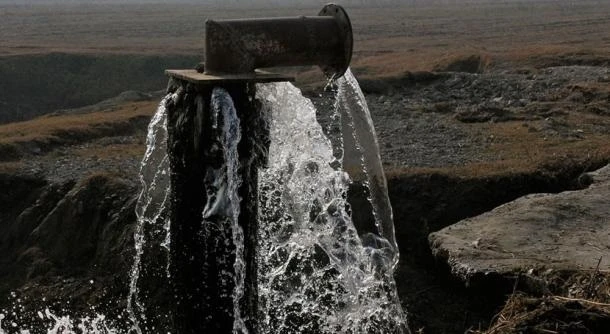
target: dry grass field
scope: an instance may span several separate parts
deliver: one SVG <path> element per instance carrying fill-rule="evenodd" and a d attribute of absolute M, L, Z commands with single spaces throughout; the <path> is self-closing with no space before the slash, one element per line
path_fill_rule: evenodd
<path fill-rule="evenodd" d="M 101 99 L 108 98 L 128 89 L 163 89 L 162 63 L 183 65 L 203 55 L 205 19 L 316 15 L 324 2 L 292 8 L 270 8 L 238 7 L 224 9 L 209 5 L 192 3 L 120 4 L 26 4 L 11 5 L 0 2 L 0 75 L 10 78 L 0 83 L 0 122 L 26 119 L 61 108 L 72 108 L 94 103 Z M 520 66 L 542 68 L 550 65 L 605 64 L 610 63 L 610 2 L 602 0 L 519 0 L 515 1 L 473 0 L 450 1 L 446 0 L 417 1 L 409 0 L 390 6 L 346 6 L 353 25 L 355 42 L 352 67 L 359 79 L 401 76 L 407 71 L 442 70 L 457 59 L 474 56 L 481 58 L 481 69 L 499 69 Z M 318 69 L 301 68 L 297 70 L 297 82 L 303 87 L 319 86 L 323 79 Z M 40 94 L 12 110 L 21 117 L 1 115 L 20 99 L 28 85 Z M 116 59 L 116 55 L 127 56 L 124 61 Z M 100 69 L 108 66 L 107 77 Z M 63 100 L 55 97 L 66 94 Z"/>
<path fill-rule="evenodd" d="M 140 102 L 128 103 L 103 111 L 71 115 L 51 115 L 39 117 L 28 121 L 0 125 L 0 173 L 14 173 L 23 172 L 29 170 L 23 162 L 35 160 L 37 157 L 53 161 L 58 158 L 56 151 L 69 146 L 71 152 L 66 154 L 76 161 L 80 159 L 93 158 L 97 160 L 109 160 L 108 166 L 122 159 L 132 159 L 139 160 L 145 150 L 145 127 L 157 106 L 157 102 L 144 101 Z M 135 140 L 88 145 L 93 142 L 116 136 L 134 136 Z"/>
<path fill-rule="evenodd" d="M 0 125 L 0 145 L 5 144 L 17 144 L 31 142 L 45 142 L 60 138 L 64 135 L 70 135 L 76 138 L 81 137 L 86 138 L 96 136 L 96 129 L 102 129 L 107 125 L 110 127 L 123 123 L 127 123 L 131 120 L 140 117 L 149 117 L 156 106 L 156 102 L 138 102 L 124 105 L 111 111 L 96 112 L 79 115 L 44 116 L 34 120 L 3 125 Z"/>

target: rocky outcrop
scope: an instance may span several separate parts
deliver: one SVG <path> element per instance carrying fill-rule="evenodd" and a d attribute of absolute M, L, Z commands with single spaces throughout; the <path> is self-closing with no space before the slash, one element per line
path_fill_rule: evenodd
<path fill-rule="evenodd" d="M 610 199 L 610 165 L 595 172 L 583 175 L 583 182 L 591 184 L 588 188 L 576 191 L 568 191 L 557 194 L 532 194 L 503 205 L 489 212 L 476 217 L 470 218 L 431 234 L 429 238 L 433 254 L 437 259 L 448 263 L 453 273 L 466 281 L 475 276 L 482 277 L 529 275 L 559 271 L 569 271 L 604 272 L 610 268 Z"/>
<path fill-rule="evenodd" d="M 134 208 L 137 190 L 132 183 L 116 176 L 105 174 L 94 174 L 77 182 L 69 181 L 57 184 L 46 184 L 41 180 L 31 180 L 29 184 L 20 178 L 12 181 L 15 185 L 14 189 L 7 188 L 9 194 L 4 199 L 10 210 L 3 210 L 4 215 L 0 221 L 1 250 L 3 255 L 0 273 L 0 295 L 8 295 L 8 291 L 17 291 L 25 299 L 52 301 L 70 296 L 76 308 L 87 309 L 89 302 L 103 300 L 104 296 L 112 299 L 124 294 L 128 284 L 128 273 L 133 259 L 133 229 L 135 221 Z M 20 196 L 18 185 L 29 189 L 26 197 Z M 57 283 L 66 288 L 57 289 Z M 124 302 L 125 298 L 120 298 L 120 303 Z M 8 177 L 5 183 L 12 182 Z"/>

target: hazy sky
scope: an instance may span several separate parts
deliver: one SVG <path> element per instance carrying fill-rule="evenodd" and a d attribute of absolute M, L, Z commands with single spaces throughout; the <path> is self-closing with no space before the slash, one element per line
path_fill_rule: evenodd
<path fill-rule="evenodd" d="M 256 7 L 260 5 L 269 6 L 269 5 L 283 7 L 301 7 L 320 6 L 332 2 L 346 6 L 356 6 L 364 5 L 367 7 L 373 7 L 377 5 L 385 5 L 396 4 L 407 5 L 415 3 L 422 4 L 449 4 L 484 3 L 492 3 L 500 1 L 511 3 L 534 3 L 538 2 L 557 3 L 566 3 L 584 1 L 584 0 L 0 0 L 0 5 L 22 5 L 41 4 L 45 5 L 54 4 L 140 4 L 186 4 L 199 4 L 203 5 L 210 4 L 229 7 L 243 6 L 246 7 Z M 585 0 L 590 3 L 604 3 L 610 0 Z"/>
<path fill-rule="evenodd" d="M 265 3 L 285 4 L 306 3 L 319 3 L 319 0 L 0 0 L 0 4 L 36 4 L 59 3 L 63 4 L 78 3 L 152 3 L 165 3 L 169 4 L 174 3 L 186 3 L 209 4 L 242 4 Z M 367 1 L 361 0 L 345 0 L 341 1 L 334 1 L 337 3 L 361 3 Z M 373 1 L 369 0 L 369 2 L 376 2 L 373 0 Z M 383 2 L 388 0 L 380 0 Z"/>
<path fill-rule="evenodd" d="M 45 5 L 54 4 L 139 4 L 157 4 L 161 3 L 168 4 L 212 4 L 221 6 L 232 7 L 240 6 L 249 7 L 261 5 L 269 5 L 283 7 L 321 6 L 330 2 L 341 4 L 346 6 L 363 5 L 370 5 L 396 3 L 404 3 L 420 1 L 431 1 L 429 0 L 333 0 L 241 0 L 0 0 L 0 5 L 24 5 L 41 4 Z"/>
<path fill-rule="evenodd" d="M 334 0 L 336 1 L 322 0 L 0 0 L 0 4 L 78 4 L 82 3 L 91 4 L 107 3 L 126 4 L 164 3 L 170 4 L 175 3 L 217 4 L 230 5 L 250 5 L 258 3 L 264 4 L 285 5 L 322 4 L 333 2 L 340 4 L 372 4 L 398 2 L 431 1 L 429 0 Z"/>

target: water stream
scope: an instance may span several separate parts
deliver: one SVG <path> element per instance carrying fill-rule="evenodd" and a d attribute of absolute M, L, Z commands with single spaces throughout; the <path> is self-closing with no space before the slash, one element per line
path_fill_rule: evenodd
<path fill-rule="evenodd" d="M 165 248 L 160 254 L 165 254 L 167 263 L 164 268 L 169 266 L 170 232 L 171 223 L 167 217 L 167 211 L 170 192 L 169 169 L 169 160 L 167 154 L 167 113 L 166 104 L 172 99 L 176 99 L 178 94 L 170 94 L 162 100 L 148 127 L 146 151 L 141 163 L 139 176 L 142 189 L 138 198 L 136 209 L 137 222 L 134 236 L 135 240 L 135 251 L 134 262 L 130 275 L 131 279 L 127 304 L 127 311 L 132 322 L 131 331 L 139 334 L 143 333 L 140 326 L 147 321 L 144 308 L 151 307 L 146 301 L 147 297 L 146 293 L 140 290 L 139 280 L 143 270 L 147 269 L 142 262 L 146 248 Z M 170 279 L 169 271 L 165 268 L 166 276 Z"/>
<path fill-rule="evenodd" d="M 332 142 L 318 122 L 314 105 L 292 84 L 281 83 L 258 86 L 258 98 L 263 101 L 263 111 L 270 116 L 271 144 L 269 151 L 269 167 L 261 171 L 259 186 L 261 202 L 259 264 L 259 293 L 264 333 L 397 333 L 407 328 L 397 295 L 392 273 L 398 256 L 393 235 L 388 241 L 382 228 L 393 234 L 389 202 L 383 202 L 384 188 L 380 187 L 371 192 L 370 200 L 373 204 L 377 232 L 360 235 L 351 218 L 352 206 L 347 202 L 348 189 L 353 181 L 343 167 L 344 156 L 335 154 Z M 379 176 L 368 171 L 376 172 L 379 154 L 375 142 L 368 143 L 374 132 L 363 138 L 363 132 L 372 131 L 371 121 L 361 124 L 352 119 L 370 119 L 364 100 L 354 102 L 362 108 L 350 111 L 344 102 L 353 98 L 353 93 L 358 92 L 352 84 L 353 76 L 348 77 L 339 83 L 337 116 L 332 119 L 345 124 L 342 136 L 353 136 L 362 157 L 357 157 L 351 173 L 364 175 L 366 182 Z"/>
<path fill-rule="evenodd" d="M 349 70 L 337 83 L 338 89 L 328 122 L 323 126 L 319 124 L 320 111 L 290 83 L 258 84 L 256 99 L 261 102 L 261 109 L 270 131 L 268 165 L 260 170 L 258 180 L 259 220 L 257 257 L 258 265 L 258 325 L 260 333 L 407 333 L 406 315 L 400 305 L 393 276 L 398 257 L 390 204 L 374 129 L 366 102 L 355 78 Z M 56 316 L 47 310 L 42 315 L 47 321 L 46 329 L 29 329 L 17 324 L 7 329 L 0 313 L 0 334 L 17 333 L 149 333 L 147 314 L 156 314 L 160 317 L 171 317 L 162 307 L 151 302 L 151 296 L 159 286 L 147 286 L 149 275 L 171 283 L 169 256 L 171 224 L 167 216 L 170 188 L 170 168 L 167 153 L 167 104 L 178 98 L 178 92 L 165 97 L 148 128 L 147 149 L 141 165 L 140 176 L 142 187 L 136 210 L 138 220 L 135 236 L 136 255 L 132 269 L 127 311 L 129 319 L 112 321 L 121 325 L 109 326 L 103 315 L 78 320 Z M 237 223 L 240 212 L 239 188 L 242 183 L 238 171 L 240 167 L 237 147 L 241 139 L 242 126 L 230 95 L 224 89 L 216 88 L 212 94 L 210 110 L 221 119 L 222 135 L 219 139 L 225 157 L 221 173 L 227 187 L 219 187 L 216 196 L 228 214 L 227 237 L 235 248 L 234 272 L 226 276 L 234 280 L 234 333 L 248 333 L 238 304 L 244 293 L 244 232 Z M 207 207 L 202 214 L 203 220 L 213 208 Z M 162 332 L 172 332 L 168 326 Z"/>
<path fill-rule="evenodd" d="M 242 181 L 238 172 L 239 166 L 238 145 L 241 139 L 241 125 L 237 113 L 230 95 L 226 90 L 219 88 L 215 88 L 212 93 L 212 102 L 214 113 L 222 115 L 223 123 L 223 135 L 221 141 L 224 151 L 224 158 L 226 171 L 228 204 L 230 208 L 232 239 L 235 249 L 234 280 L 235 288 L 232 295 L 233 299 L 233 314 L 235 319 L 233 329 L 233 333 L 242 333 L 247 334 L 246 326 L 242 317 L 239 305 L 240 301 L 244 294 L 245 267 L 244 252 L 244 232 L 242 228 L 238 223 L 240 212 L 241 199 L 238 193 Z"/>

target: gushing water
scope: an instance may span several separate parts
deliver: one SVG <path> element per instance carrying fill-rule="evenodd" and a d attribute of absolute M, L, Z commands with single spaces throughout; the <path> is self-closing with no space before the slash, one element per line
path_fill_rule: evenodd
<path fill-rule="evenodd" d="M 269 149 L 269 167 L 261 171 L 260 184 L 260 200 L 259 293 L 263 332 L 277 333 L 401 333 L 406 327 L 392 275 L 397 256 L 393 237 L 389 240 L 383 236 L 382 226 L 393 233 L 392 222 L 383 220 L 391 217 L 391 207 L 387 207 L 389 213 L 375 215 L 378 233 L 361 239 L 351 217 L 352 210 L 347 198 L 351 178 L 336 162 L 332 143 L 316 120 L 316 111 L 311 101 L 302 96 L 299 90 L 289 83 L 258 85 L 258 98 L 263 101 L 264 111 L 270 116 L 271 145 Z M 347 122 L 360 149 L 364 151 L 361 134 L 371 129 L 351 120 L 356 117 L 368 117 L 366 105 L 361 104 L 362 108 L 353 114 L 348 110 L 338 111 L 351 119 Z M 339 92 L 339 107 L 345 108 L 343 99 L 348 99 L 353 87 L 343 87 Z M 369 157 L 362 159 L 361 168 L 367 177 L 369 170 L 375 170 Z M 370 201 L 383 203 L 383 194 L 380 190 Z M 382 205 L 374 204 L 373 209 L 378 210 Z M 350 85 L 349 79 L 340 85 Z"/>
<path fill-rule="evenodd" d="M 234 279 L 235 287 L 233 294 L 233 311 L 234 319 L 233 332 L 246 334 L 248 331 L 240 313 L 239 303 L 244 294 L 245 267 L 244 252 L 244 233 L 242 228 L 239 224 L 240 207 L 241 199 L 238 193 L 242 181 L 238 172 L 239 166 L 239 157 L 237 149 L 239 143 L 241 139 L 240 119 L 237 117 L 237 113 L 230 95 L 227 91 L 221 88 L 214 88 L 211 97 L 214 115 L 222 115 L 223 121 L 223 135 L 221 141 L 223 147 L 224 159 L 226 165 L 227 181 L 227 196 L 229 201 L 231 222 L 232 240 L 235 247 Z"/>
<path fill-rule="evenodd" d="M 338 91 L 336 103 L 336 108 L 342 117 L 347 118 L 342 122 L 347 125 L 343 137 L 353 138 L 356 150 L 351 152 L 360 162 L 361 170 L 365 177 L 363 181 L 369 191 L 368 199 L 372 206 L 372 212 L 375 222 L 377 236 L 369 234 L 364 242 L 367 246 L 375 248 L 383 248 L 387 253 L 385 259 L 391 261 L 387 267 L 394 269 L 398 262 L 398 247 L 395 237 L 392 209 L 388 194 L 387 183 L 383 169 L 378 142 L 369 109 L 364 94 L 349 68 L 344 75 L 338 79 Z M 348 168 L 344 165 L 344 170 L 355 171 L 359 168 Z M 360 176 L 355 173 L 351 178 L 357 180 Z M 379 242 L 386 244 L 380 247 Z"/>
<path fill-rule="evenodd" d="M 152 247 L 159 246 L 169 251 L 170 243 L 170 222 L 166 215 L 170 191 L 169 172 L 169 160 L 167 154 L 167 114 L 166 105 L 170 99 L 177 99 L 177 94 L 170 94 L 162 100 L 157 111 L 148 126 L 147 143 L 146 151 L 141 163 L 139 176 L 142 189 L 139 196 L 136 208 L 137 224 L 134 236 L 135 240 L 135 253 L 134 262 L 130 275 L 131 280 L 127 305 L 127 309 L 130 318 L 133 323 L 131 331 L 139 334 L 143 333 L 141 326 L 142 322 L 146 322 L 145 308 L 151 306 L 142 301 L 147 297 L 140 292 L 138 283 L 143 267 L 142 260 L 147 243 L 151 244 L 157 241 L 158 245 L 149 245 Z"/>
<path fill-rule="evenodd" d="M 0 334 L 36 334 L 40 333 L 53 334 L 117 334 L 121 332 L 115 328 L 116 321 L 108 321 L 104 315 L 92 311 L 92 316 L 78 317 L 73 317 L 69 315 L 58 316 L 47 308 L 36 313 L 38 320 L 34 315 L 27 312 L 18 315 L 13 312 L 14 320 L 8 322 L 8 326 L 4 326 L 5 314 L 0 314 Z M 19 323 L 20 319 L 23 322 Z"/>
<path fill-rule="evenodd" d="M 261 104 L 261 110 L 268 123 L 270 134 L 268 165 L 260 169 L 258 177 L 259 222 L 257 255 L 258 267 L 258 328 L 261 333 L 401 333 L 408 332 L 405 315 L 400 305 L 393 276 L 398 257 L 390 204 L 374 129 L 366 102 L 355 78 L 349 70 L 336 82 L 338 88 L 330 120 L 324 128 L 319 124 L 315 106 L 290 83 L 258 84 L 256 98 Z M 168 156 L 167 104 L 177 102 L 180 92 L 165 96 L 149 125 L 146 150 L 140 169 L 141 191 L 136 208 L 135 259 L 132 267 L 127 312 L 130 319 L 118 319 L 119 326 L 110 326 L 103 315 L 75 320 L 67 316 L 56 316 L 48 310 L 38 315 L 49 323 L 47 333 L 134 333 L 171 332 L 171 319 L 166 320 L 167 328 L 150 328 L 150 317 L 171 317 L 151 300 L 155 290 L 164 290 L 164 286 L 146 286 L 145 281 L 151 275 L 171 286 L 169 266 L 171 224 L 168 217 L 170 194 L 170 164 Z M 202 213 L 202 223 L 220 210 L 229 218 L 216 228 L 224 230 L 225 239 L 234 245 L 234 272 L 221 276 L 234 281 L 233 302 L 233 333 L 248 333 L 238 305 L 244 294 L 244 232 L 238 223 L 242 204 L 238 191 L 241 185 L 238 146 L 243 128 L 231 97 L 224 89 L 214 88 L 210 103 L 214 128 L 221 124 L 220 139 L 224 161 L 217 173 L 219 185 L 217 192 Z M 11 330 L 3 329 L 4 314 L 0 314 L 0 334 L 31 332 L 18 326 Z M 204 108 L 204 98 L 195 101 L 198 108 Z M 363 201 L 353 194 L 364 192 Z"/>

